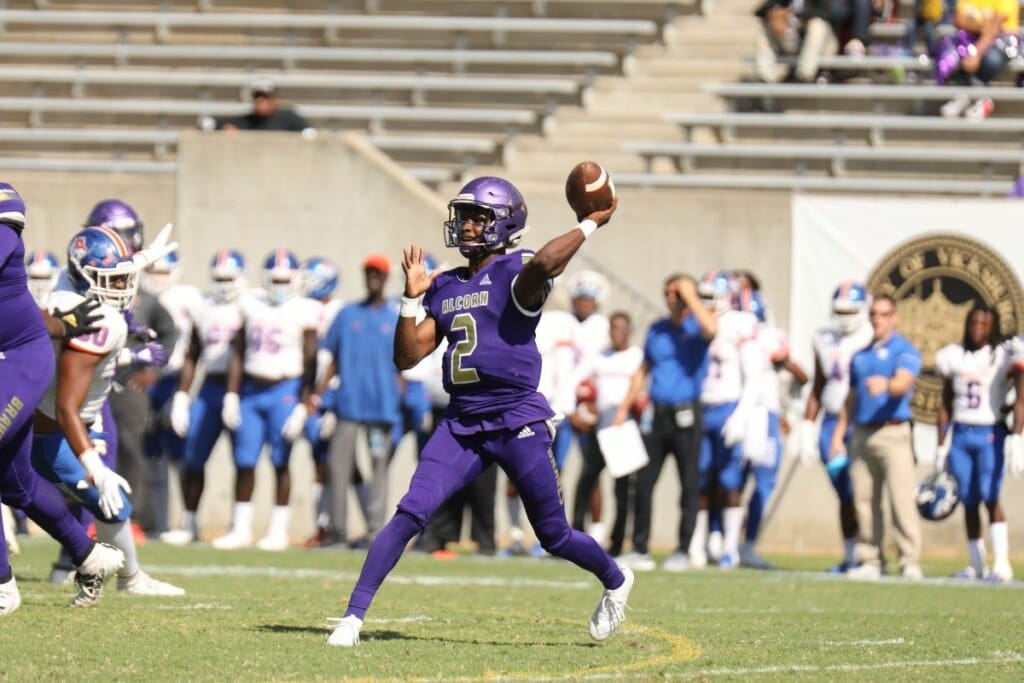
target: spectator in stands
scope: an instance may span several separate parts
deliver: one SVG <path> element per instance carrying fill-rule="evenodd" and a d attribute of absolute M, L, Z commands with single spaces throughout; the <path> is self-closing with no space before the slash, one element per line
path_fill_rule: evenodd
<path fill-rule="evenodd" d="M 986 85 L 1020 52 L 1018 0 L 959 0 L 954 17 L 954 24 L 958 30 L 958 35 L 941 40 L 941 52 L 936 59 L 936 80 L 941 83 L 950 80 L 971 85 Z M 941 107 L 943 117 L 963 117 L 974 120 L 984 119 L 992 113 L 994 105 L 990 98 L 981 98 L 971 104 L 971 98 L 965 94 L 959 94 Z"/>
<path fill-rule="evenodd" d="M 843 48 L 843 54 L 852 57 L 861 57 L 865 56 L 870 39 L 869 27 L 875 17 L 877 12 L 881 10 L 884 0 L 831 0 L 831 18 L 834 30 L 837 35 L 846 36 L 847 40 Z"/>
<path fill-rule="evenodd" d="M 777 82 L 779 78 L 777 64 L 779 56 L 797 56 L 797 64 L 786 77 L 786 81 L 813 82 L 818 76 L 820 58 L 837 54 L 839 45 L 832 23 L 831 0 L 765 0 L 755 13 L 762 22 L 762 30 L 756 37 L 756 69 L 758 78 L 765 82 Z"/>
<path fill-rule="evenodd" d="M 882 498 L 886 488 L 891 507 L 903 578 L 918 580 L 922 577 L 920 565 L 921 543 L 920 522 L 915 500 L 916 480 L 912 443 L 910 402 L 916 377 L 921 369 L 921 354 L 911 343 L 897 332 L 898 322 L 895 300 L 888 294 L 874 295 L 869 314 L 873 333 L 871 345 L 855 354 L 851 362 L 849 400 L 840 415 L 833 437 L 829 460 L 845 457 L 844 435 L 848 424 L 854 425 L 851 447 L 850 469 L 859 528 L 857 554 L 861 565 L 846 572 L 850 578 L 875 579 L 880 578 L 883 543 Z"/>
<path fill-rule="evenodd" d="M 252 103 L 252 111 L 241 116 L 216 119 L 215 128 L 221 130 L 254 130 L 271 131 L 316 132 L 312 125 L 293 110 L 281 106 L 274 83 L 267 79 L 258 79 L 251 84 L 249 90 Z"/>

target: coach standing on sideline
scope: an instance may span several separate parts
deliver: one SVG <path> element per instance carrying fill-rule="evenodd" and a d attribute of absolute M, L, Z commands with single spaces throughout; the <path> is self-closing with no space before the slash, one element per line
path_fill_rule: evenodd
<path fill-rule="evenodd" d="M 678 571 L 688 568 L 687 554 L 699 506 L 699 459 L 702 425 L 699 401 L 702 384 L 707 371 L 709 346 L 717 331 L 716 316 L 703 305 L 698 295 L 695 281 L 689 276 L 674 273 L 665 280 L 664 295 L 670 316 L 652 323 L 645 342 L 643 363 L 633 375 L 629 391 L 616 413 L 613 424 L 622 424 L 649 376 L 651 380 L 649 394 L 655 410 L 650 432 L 644 438 L 650 461 L 638 474 L 632 552 L 620 558 L 620 562 L 635 570 L 647 571 L 655 569 L 654 560 L 648 555 L 653 492 L 667 453 L 675 455 L 682 491 L 678 549 L 665 563 L 665 568 Z"/>
<path fill-rule="evenodd" d="M 858 579 L 877 579 L 881 574 L 881 557 L 883 542 L 883 520 L 881 504 L 883 487 L 888 489 L 903 578 L 920 580 L 921 531 L 915 499 L 916 483 L 912 438 L 910 401 L 914 383 L 922 364 L 920 353 L 906 338 L 897 333 L 898 321 L 895 300 L 889 295 L 874 296 L 870 309 L 870 321 L 874 334 L 872 344 L 852 357 L 850 373 L 850 395 L 834 433 L 830 457 L 840 457 L 844 450 L 843 436 L 851 419 L 854 425 L 850 471 L 859 526 L 857 553 L 861 566 L 849 571 L 847 576 Z"/>

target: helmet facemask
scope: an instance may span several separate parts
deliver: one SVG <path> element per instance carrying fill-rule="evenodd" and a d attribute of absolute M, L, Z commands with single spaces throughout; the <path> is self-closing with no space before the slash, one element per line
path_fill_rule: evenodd
<path fill-rule="evenodd" d="M 103 304 L 108 305 L 119 311 L 125 311 L 130 308 L 138 290 L 138 271 L 132 261 L 125 261 L 111 268 L 98 268 L 88 265 L 81 266 L 81 274 L 88 283 L 88 294 L 94 296 Z"/>

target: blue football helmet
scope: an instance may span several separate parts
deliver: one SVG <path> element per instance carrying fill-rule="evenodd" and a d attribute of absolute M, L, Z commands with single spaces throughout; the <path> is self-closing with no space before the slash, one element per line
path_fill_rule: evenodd
<path fill-rule="evenodd" d="M 243 289 L 245 284 L 246 270 L 245 259 L 241 253 L 232 249 L 220 249 L 214 255 L 210 264 L 211 294 L 214 300 L 220 303 L 230 302 L 236 299 Z"/>
<path fill-rule="evenodd" d="M 917 489 L 916 502 L 919 512 L 924 519 L 932 521 L 940 521 L 950 516 L 954 511 L 959 501 L 958 486 L 954 477 L 947 472 L 941 471 L 929 476 L 921 482 Z"/>
<path fill-rule="evenodd" d="M 26 224 L 26 207 L 24 202 L 15 188 L 8 183 L 0 182 L 0 223 L 8 224 L 20 231 Z"/>
<path fill-rule="evenodd" d="M 765 323 L 767 319 L 767 309 L 760 291 L 746 289 L 740 291 L 737 296 L 737 306 L 738 310 L 749 312 L 755 315 L 759 322 Z"/>
<path fill-rule="evenodd" d="M 698 294 L 708 308 L 719 313 L 733 309 L 735 305 L 735 297 L 738 289 L 735 277 L 728 271 L 716 269 L 704 274 L 697 286 Z"/>
<path fill-rule="evenodd" d="M 595 271 L 584 270 L 578 271 L 568 278 L 566 288 L 571 299 L 584 298 L 590 298 L 599 304 L 603 303 L 607 297 L 609 290 L 608 280 L 601 274 Z"/>
<path fill-rule="evenodd" d="M 844 334 L 849 334 L 855 331 L 862 325 L 868 322 L 868 313 L 870 305 L 870 298 L 864 285 L 856 282 L 848 281 L 840 284 L 833 294 L 831 308 L 833 325 Z"/>
<path fill-rule="evenodd" d="M 484 253 L 513 247 L 518 243 L 527 227 L 527 209 L 524 198 L 513 184 L 501 178 L 493 177 L 480 177 L 471 181 L 462 188 L 457 196 L 449 202 L 449 220 L 445 222 L 445 243 L 448 248 L 458 247 L 462 255 L 471 259 L 481 257 Z M 481 214 L 488 216 L 479 241 L 463 243 L 461 234 L 464 222 Z"/>
<path fill-rule="evenodd" d="M 82 230 L 73 236 L 68 246 L 68 277 L 76 292 L 84 296 L 94 296 L 102 303 L 121 311 L 127 310 L 131 305 L 138 288 L 138 271 L 132 259 L 132 251 L 118 233 L 111 229 L 99 227 L 91 227 Z"/>
<path fill-rule="evenodd" d="M 49 295 L 55 287 L 59 278 L 60 264 L 56 254 L 44 249 L 38 249 L 27 255 L 25 263 L 26 272 L 28 277 L 28 288 L 38 306 L 43 307 Z"/>
<path fill-rule="evenodd" d="M 134 209 L 126 203 L 117 199 L 110 199 L 101 201 L 95 205 L 89 214 L 83 227 L 105 227 L 116 231 L 134 252 L 141 250 L 144 245 L 143 224 Z"/>
<path fill-rule="evenodd" d="M 294 253 L 284 248 L 277 248 L 266 257 L 263 267 L 263 283 L 271 301 L 278 305 L 297 293 L 300 283 L 300 263 Z"/>
<path fill-rule="evenodd" d="M 140 287 L 151 294 L 158 295 L 180 280 L 180 261 L 176 250 L 165 255 L 147 267 L 140 280 Z"/>
<path fill-rule="evenodd" d="M 340 278 L 340 274 L 337 267 L 333 261 L 322 257 L 312 257 L 306 261 L 302 268 L 303 272 L 303 286 L 304 294 L 308 297 L 320 300 L 330 296 L 338 286 Z"/>

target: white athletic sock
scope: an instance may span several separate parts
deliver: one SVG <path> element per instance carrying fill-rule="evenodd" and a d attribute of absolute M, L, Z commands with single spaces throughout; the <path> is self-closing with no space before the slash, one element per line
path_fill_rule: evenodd
<path fill-rule="evenodd" d="M 268 526 L 267 536 L 287 536 L 287 530 L 290 519 L 290 508 L 286 505 L 276 505 L 272 508 L 269 528 Z"/>
<path fill-rule="evenodd" d="M 181 528 L 192 533 L 195 538 L 198 539 L 198 532 L 196 520 L 196 515 L 195 511 L 184 510 L 182 517 Z"/>
<path fill-rule="evenodd" d="M 843 540 L 844 552 L 844 562 L 849 566 L 856 564 L 856 538 L 849 538 Z"/>
<path fill-rule="evenodd" d="M 728 507 L 723 510 L 724 553 L 735 556 L 738 552 L 739 540 L 741 535 L 743 519 L 743 507 Z"/>
<path fill-rule="evenodd" d="M 233 518 L 232 533 L 239 534 L 246 536 L 251 536 L 252 532 L 253 510 L 252 502 L 244 502 L 236 501 L 233 510 Z"/>
<path fill-rule="evenodd" d="M 692 557 L 702 557 L 706 555 L 704 548 L 706 543 L 706 539 L 708 526 L 708 510 L 699 510 L 696 517 L 694 530 L 688 553 Z"/>
<path fill-rule="evenodd" d="M 989 530 L 995 563 L 1007 563 L 1009 554 L 1008 527 L 1007 522 L 996 522 L 990 524 Z"/>
<path fill-rule="evenodd" d="M 133 576 L 140 570 L 136 547 L 131 527 L 130 521 L 107 523 L 95 520 L 97 536 L 100 541 L 114 546 L 124 553 L 125 561 L 123 566 L 117 573 L 119 577 L 126 578 Z"/>
<path fill-rule="evenodd" d="M 986 559 L 986 552 L 984 539 L 969 539 L 967 543 L 968 549 L 968 553 L 971 565 L 974 569 L 977 577 L 982 578 L 984 575 Z"/>

